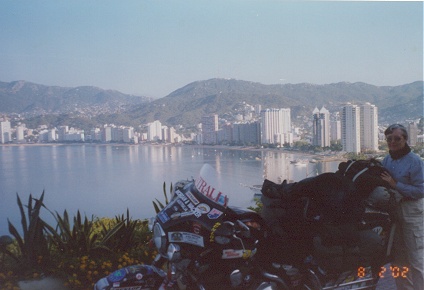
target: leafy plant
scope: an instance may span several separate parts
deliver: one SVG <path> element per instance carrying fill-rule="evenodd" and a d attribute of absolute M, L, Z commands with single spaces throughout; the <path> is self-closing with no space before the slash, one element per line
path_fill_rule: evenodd
<path fill-rule="evenodd" d="M 164 181 L 163 186 L 163 191 L 165 199 L 165 205 L 161 203 L 158 199 L 154 199 L 157 201 L 152 201 L 156 214 L 160 212 L 169 202 L 169 200 L 167 194 L 166 188 L 166 184 Z M 170 195 L 173 191 L 173 186 L 171 182 L 170 189 Z"/>
<path fill-rule="evenodd" d="M 17 242 L 20 256 L 15 255 L 14 259 L 18 261 L 26 268 L 31 267 L 38 268 L 40 256 L 44 259 L 49 258 L 48 242 L 47 237 L 44 235 L 46 223 L 40 218 L 40 210 L 43 205 L 44 191 L 39 199 L 33 198 L 30 193 L 27 206 L 27 214 L 25 214 L 24 207 L 18 194 L 17 195 L 17 201 L 21 216 L 21 223 L 23 236 L 21 236 L 13 224 L 8 220 L 8 226 L 10 234 L 14 237 Z M 12 253 L 8 253 L 10 255 L 14 256 Z"/>
<path fill-rule="evenodd" d="M 252 210 L 258 213 L 261 213 L 262 211 L 263 205 L 260 198 L 254 198 L 255 206 L 249 206 L 248 209 Z"/>
<path fill-rule="evenodd" d="M 73 224 L 71 225 L 68 213 L 65 209 L 63 216 L 61 216 L 56 212 L 55 218 L 57 222 L 57 226 L 56 229 L 48 225 L 45 225 L 50 234 L 50 241 L 55 245 L 58 250 L 64 254 L 69 254 L 71 255 L 75 253 L 88 254 L 92 252 L 98 245 L 98 234 L 93 232 L 93 220 L 89 220 L 85 216 L 83 221 L 79 210 L 73 220 Z"/>
<path fill-rule="evenodd" d="M 108 227 L 104 224 L 102 224 L 102 233 L 104 237 L 102 241 L 109 249 L 114 250 L 125 251 L 134 246 L 135 242 L 135 232 L 137 228 L 141 223 L 139 220 L 131 220 L 129 215 L 129 211 L 127 208 L 126 217 L 125 219 L 123 214 L 120 216 L 116 216 L 114 221 L 114 225 L 112 228 Z"/>

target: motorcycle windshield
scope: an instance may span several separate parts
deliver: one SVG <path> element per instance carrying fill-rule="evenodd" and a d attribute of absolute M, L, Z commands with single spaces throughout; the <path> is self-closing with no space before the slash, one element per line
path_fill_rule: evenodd
<path fill-rule="evenodd" d="M 224 215 L 228 201 L 228 197 L 216 188 L 216 178 L 214 169 L 209 165 L 205 163 L 197 177 L 193 182 L 188 184 L 181 189 L 176 190 L 172 200 L 157 214 L 157 219 L 165 229 L 176 225 L 180 225 L 184 222 L 197 222 L 210 229 L 213 225 L 221 220 L 224 216 Z"/>
<path fill-rule="evenodd" d="M 199 174 L 195 181 L 195 186 L 198 191 L 211 200 L 226 208 L 228 204 L 228 199 L 227 195 L 222 192 L 219 187 L 219 184 L 217 179 L 216 172 L 213 167 L 208 164 L 204 164 L 201 169 Z"/>

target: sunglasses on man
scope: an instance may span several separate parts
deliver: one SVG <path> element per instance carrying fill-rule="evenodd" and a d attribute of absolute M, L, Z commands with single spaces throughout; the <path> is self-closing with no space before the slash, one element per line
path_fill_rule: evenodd
<path fill-rule="evenodd" d="M 387 137 L 386 140 L 388 142 L 399 142 L 404 138 L 397 136 L 389 136 L 391 137 Z"/>

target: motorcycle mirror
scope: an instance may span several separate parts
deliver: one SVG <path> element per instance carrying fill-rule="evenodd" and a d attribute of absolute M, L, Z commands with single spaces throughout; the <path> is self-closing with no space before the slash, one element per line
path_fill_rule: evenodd
<path fill-rule="evenodd" d="M 238 226 L 241 230 L 242 235 L 247 238 L 250 238 L 250 230 L 248 226 L 246 224 L 239 220 L 237 220 L 237 224 Z"/>
<path fill-rule="evenodd" d="M 235 224 L 229 221 L 225 221 L 218 227 L 217 228 L 215 232 L 215 235 L 218 236 L 232 237 L 234 235 L 235 231 Z"/>
<path fill-rule="evenodd" d="M 217 228 L 214 233 L 215 235 L 214 239 L 216 243 L 224 245 L 225 244 L 227 244 L 231 242 L 231 238 L 234 236 L 235 232 L 235 224 L 229 221 L 225 221 L 218 227 Z"/>

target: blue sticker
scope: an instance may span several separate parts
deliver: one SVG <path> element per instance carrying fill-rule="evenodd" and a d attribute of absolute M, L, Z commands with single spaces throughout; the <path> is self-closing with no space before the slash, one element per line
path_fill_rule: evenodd
<path fill-rule="evenodd" d="M 122 280 L 126 275 L 126 271 L 123 267 L 123 269 L 118 270 L 111 273 L 107 278 L 110 282 L 118 282 Z"/>
<path fill-rule="evenodd" d="M 209 219 L 216 219 L 220 217 L 223 213 L 223 212 L 218 210 L 214 208 L 214 209 L 211 210 L 207 215 Z"/>
<path fill-rule="evenodd" d="M 162 223 L 165 223 L 170 220 L 170 219 L 166 213 L 160 213 L 157 215 L 159 219 L 160 219 Z"/>

